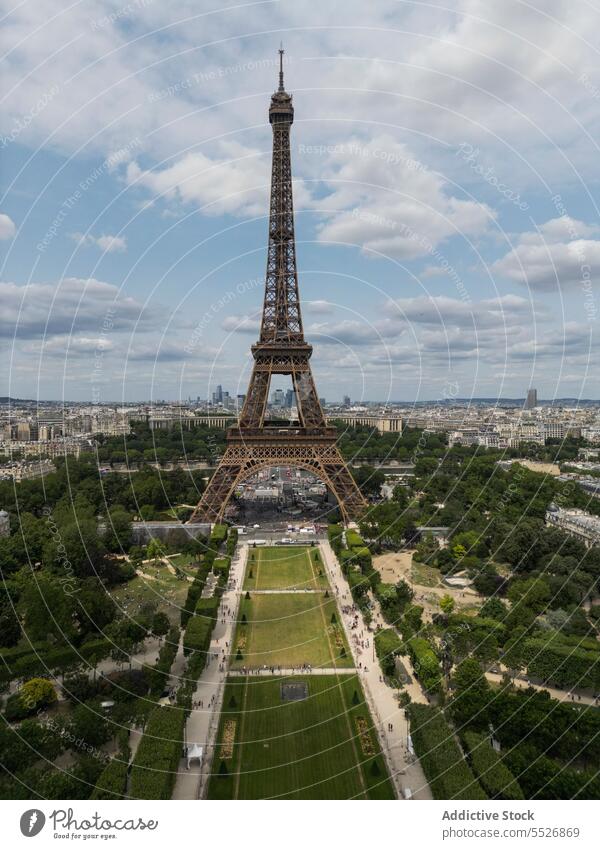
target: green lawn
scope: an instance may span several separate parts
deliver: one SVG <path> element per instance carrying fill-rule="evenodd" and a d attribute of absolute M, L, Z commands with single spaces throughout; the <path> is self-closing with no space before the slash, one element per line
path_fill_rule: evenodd
<path fill-rule="evenodd" d="M 288 679 L 264 678 L 228 678 L 209 790 L 210 799 L 383 799 L 395 798 L 358 678 L 353 676 L 305 676 Z M 308 699 L 285 703 L 281 697 L 281 681 L 297 681 L 309 685 Z"/>
<path fill-rule="evenodd" d="M 305 664 L 325 668 L 350 667 L 354 665 L 337 609 L 336 600 L 320 592 L 303 594 L 284 593 L 251 595 L 250 600 L 244 597 L 241 602 L 231 664 L 233 670 L 243 667 L 278 666 L 288 668 Z"/>
<path fill-rule="evenodd" d="M 328 583 L 320 552 L 317 548 L 289 546 L 291 547 L 275 547 L 251 549 L 249 555 L 245 578 L 244 589 L 260 590 L 318 589 L 327 587 Z"/>
<path fill-rule="evenodd" d="M 147 563 L 142 566 L 142 571 L 147 577 L 137 576 L 130 581 L 110 591 L 110 595 L 121 610 L 134 619 L 145 604 L 155 604 L 168 615 L 173 623 L 178 622 L 180 617 L 180 609 L 184 605 L 190 585 L 187 580 L 177 578 L 162 563 L 158 565 Z"/>

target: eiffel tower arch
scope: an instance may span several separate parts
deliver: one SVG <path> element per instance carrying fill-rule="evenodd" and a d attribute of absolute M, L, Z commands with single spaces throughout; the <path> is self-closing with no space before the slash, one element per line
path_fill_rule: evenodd
<path fill-rule="evenodd" d="M 231 498 L 239 484 L 260 470 L 272 466 L 291 466 L 308 470 L 325 483 L 336 498 L 345 522 L 355 519 L 367 506 L 337 447 L 337 430 L 328 426 L 318 395 L 310 363 L 313 349 L 304 337 L 296 261 L 290 144 L 290 131 L 294 115 L 291 95 L 285 91 L 283 73 L 283 50 L 280 50 L 279 89 L 272 95 L 269 116 L 273 134 L 273 147 L 268 250 L 264 303 L 259 341 L 252 348 L 254 364 L 246 399 L 237 426 L 228 429 L 226 450 L 191 519 L 191 523 L 221 521 Z M 266 418 L 270 385 L 273 375 L 291 376 L 298 412 L 298 422 L 283 426 Z"/>

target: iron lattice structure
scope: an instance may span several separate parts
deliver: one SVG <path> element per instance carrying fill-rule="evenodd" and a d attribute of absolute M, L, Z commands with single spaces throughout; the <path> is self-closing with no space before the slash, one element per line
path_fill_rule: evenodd
<path fill-rule="evenodd" d="M 310 471 L 326 484 L 337 499 L 345 522 L 355 518 L 365 509 L 366 504 L 337 447 L 337 431 L 328 426 L 317 392 L 310 364 L 313 348 L 305 341 L 299 294 L 295 243 L 290 143 L 290 131 L 294 116 L 292 97 L 284 89 L 282 51 L 280 51 L 279 89 L 272 95 L 269 117 L 273 132 L 273 149 L 268 252 L 265 292 L 260 338 L 252 348 L 254 366 L 245 403 L 237 427 L 229 428 L 225 452 L 190 522 L 213 522 L 222 520 L 227 505 L 237 486 L 256 472 L 271 466 L 296 466 Z M 291 376 L 298 412 L 298 423 L 286 426 L 270 423 L 266 416 L 270 386 L 273 375 Z"/>

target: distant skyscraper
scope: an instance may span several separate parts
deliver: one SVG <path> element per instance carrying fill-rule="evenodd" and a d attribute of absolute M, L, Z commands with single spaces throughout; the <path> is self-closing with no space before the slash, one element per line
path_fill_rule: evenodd
<path fill-rule="evenodd" d="M 527 396 L 525 408 L 528 410 L 531 410 L 537 407 L 538 400 L 537 397 L 537 389 L 533 388 L 528 391 Z"/>
<path fill-rule="evenodd" d="M 350 396 L 346 395 L 343 400 L 343 406 L 346 407 L 350 407 L 351 405 L 351 400 Z"/>
<path fill-rule="evenodd" d="M 245 394 L 239 394 L 237 397 L 237 409 L 241 411 L 242 408 L 245 402 L 246 397 Z"/>
<path fill-rule="evenodd" d="M 286 408 L 291 409 L 294 405 L 294 392 L 292 389 L 288 389 L 285 396 L 285 404 Z"/>
<path fill-rule="evenodd" d="M 276 407 L 284 407 L 285 401 L 285 395 L 283 389 L 276 389 L 272 394 L 272 405 Z"/>

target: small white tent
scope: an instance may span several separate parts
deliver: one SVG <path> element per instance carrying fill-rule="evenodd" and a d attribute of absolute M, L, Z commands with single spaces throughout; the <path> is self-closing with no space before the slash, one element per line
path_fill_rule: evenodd
<path fill-rule="evenodd" d="M 203 747 L 198 744 L 189 744 L 187 752 L 187 768 L 190 769 L 191 763 L 193 760 L 197 760 L 202 764 L 203 752 Z"/>

